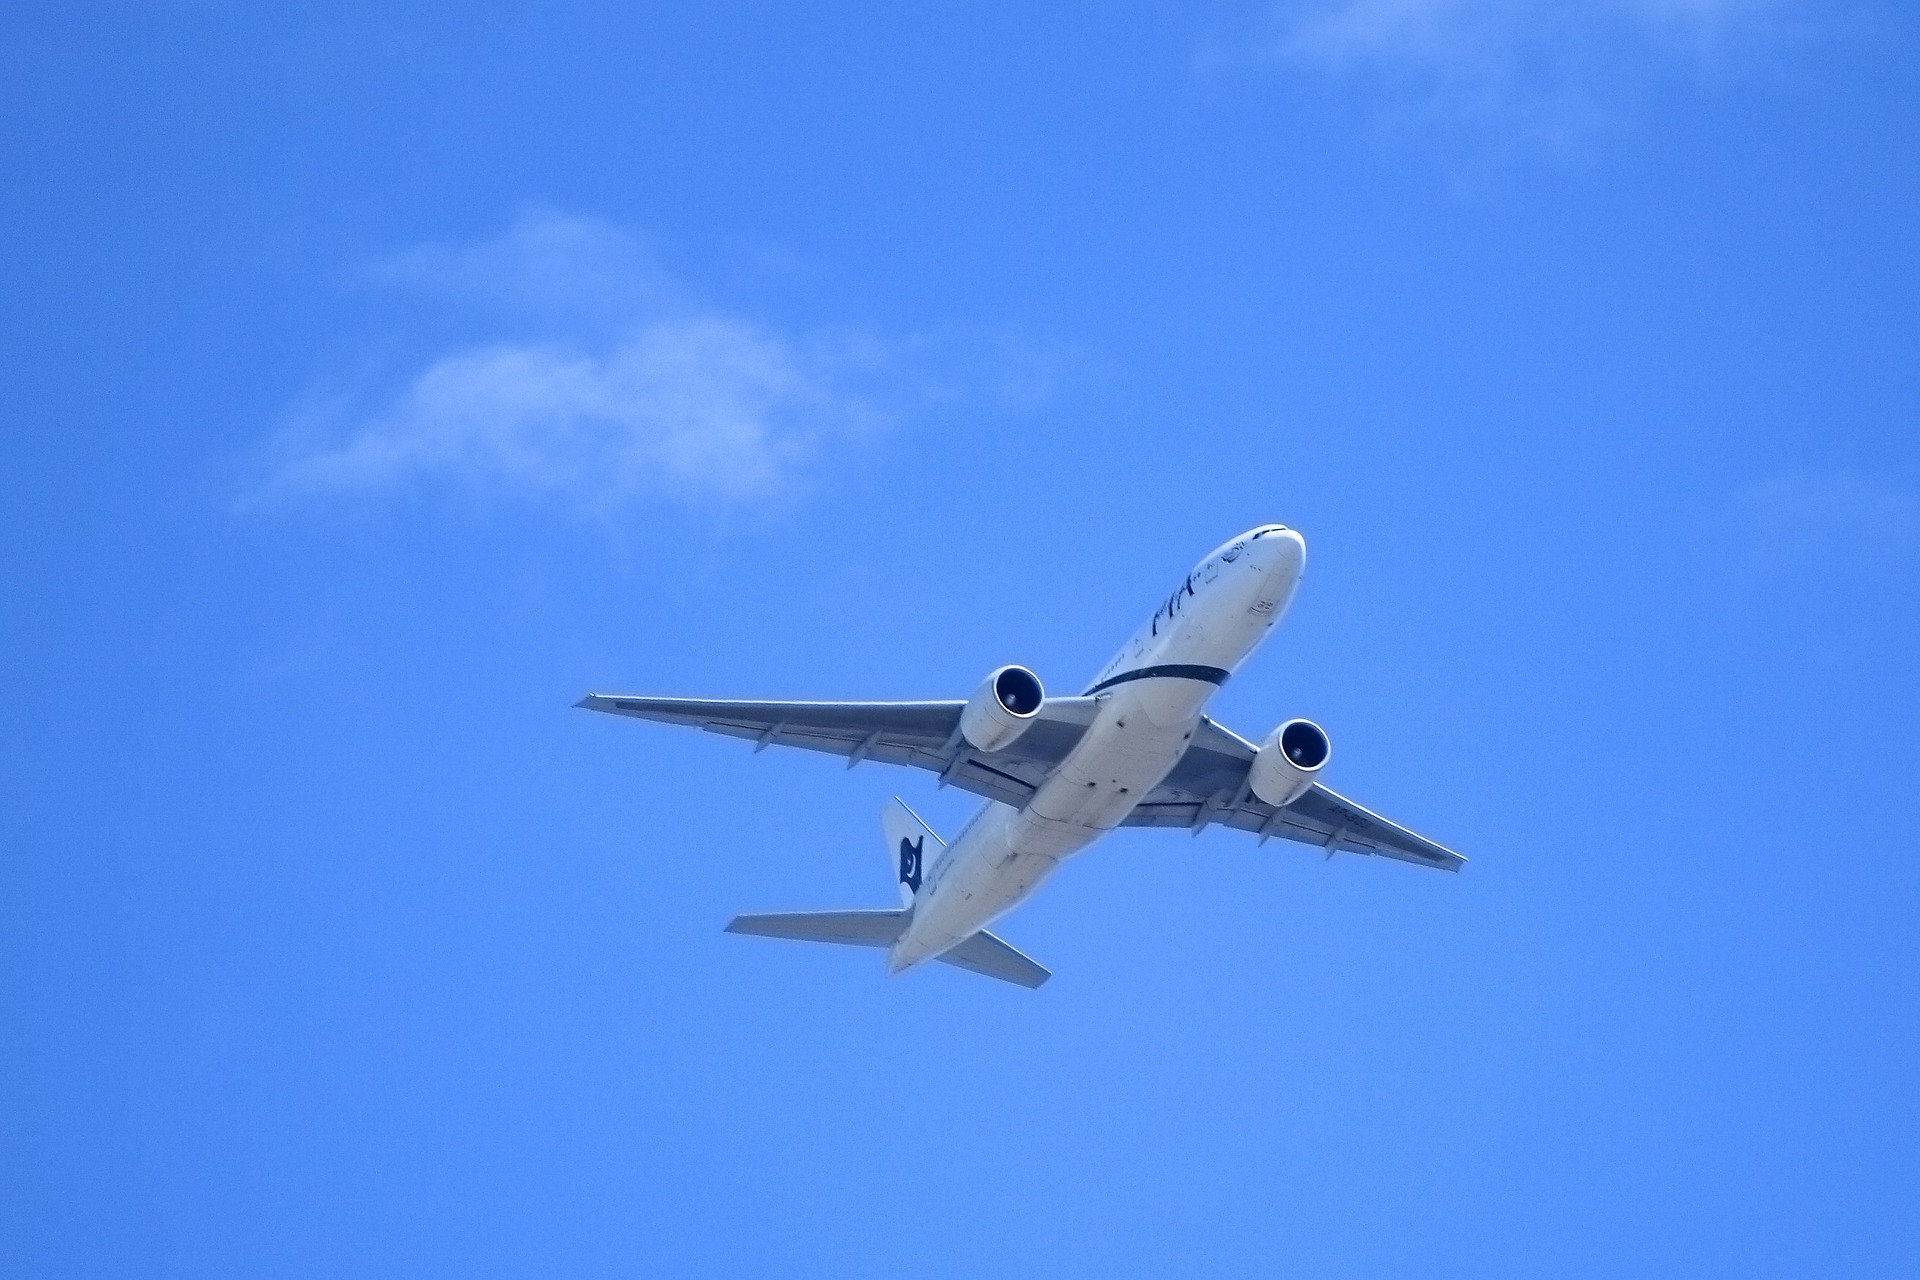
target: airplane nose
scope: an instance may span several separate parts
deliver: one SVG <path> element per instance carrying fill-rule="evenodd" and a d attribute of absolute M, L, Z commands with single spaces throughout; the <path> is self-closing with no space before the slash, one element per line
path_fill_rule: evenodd
<path fill-rule="evenodd" d="M 1250 545 L 1250 562 L 1255 571 L 1247 579 L 1250 612 L 1273 621 L 1291 598 L 1303 575 L 1305 559 L 1305 539 L 1296 531 L 1280 527 L 1270 527 L 1260 533 Z"/>
<path fill-rule="evenodd" d="M 1296 530 L 1280 527 L 1262 533 L 1252 544 L 1257 560 L 1267 572 L 1277 571 L 1287 576 L 1296 577 L 1303 571 L 1306 553 L 1306 544 L 1303 536 Z"/>

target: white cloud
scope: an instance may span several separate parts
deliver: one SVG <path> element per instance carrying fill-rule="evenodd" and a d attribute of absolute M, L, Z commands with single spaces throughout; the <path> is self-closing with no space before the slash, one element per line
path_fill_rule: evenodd
<path fill-rule="evenodd" d="M 507 311 L 575 322 L 600 318 L 631 319 L 638 313 L 690 304 L 684 293 L 660 266 L 641 237 L 602 220 L 541 209 L 524 210 L 502 236 L 476 242 L 429 242 L 370 265 L 359 274 L 371 283 L 421 290 L 456 302 L 481 304 Z"/>
<path fill-rule="evenodd" d="M 410 484 L 449 483 L 480 491 L 551 500 L 601 513 L 629 500 L 652 497 L 725 505 L 776 498 L 793 491 L 817 456 L 875 427 L 884 415 L 848 384 L 874 361 L 874 346 L 789 334 L 691 301 L 635 237 L 603 222 L 551 213 L 531 213 L 498 238 L 476 244 L 424 246 L 371 268 L 370 279 L 504 312 L 542 336 L 484 343 L 443 352 L 410 373 L 382 397 L 355 397 L 306 411 L 279 436 L 269 492 L 283 496 L 379 492 Z"/>
<path fill-rule="evenodd" d="M 1824 472 L 1795 472 L 1777 476 L 1752 486 L 1738 495 L 1733 516 L 1744 548 L 1743 575 L 1755 579 L 1843 569 L 1856 572 L 1883 570 L 1908 562 L 1920 549 L 1920 507 L 1911 496 L 1852 470 Z"/>
<path fill-rule="evenodd" d="M 1439 73 L 1477 76 L 1513 73 L 1510 64 L 1532 57 L 1578 62 L 1582 45 L 1591 53 L 1611 44 L 1701 57 L 1778 11 L 1771 0 L 1481 0 L 1334 0 L 1330 3 L 1300 3 L 1282 11 L 1288 51 L 1342 65 L 1370 60 L 1431 68 Z"/>
<path fill-rule="evenodd" d="M 1784 29 L 1790 0 L 1291 0 L 1277 10 L 1269 53 L 1283 62 L 1365 82 L 1380 92 L 1383 109 L 1400 120 L 1473 131 L 1507 145 L 1563 151 L 1612 126 L 1650 82 L 1661 76 L 1710 74 L 1744 50 Z"/>

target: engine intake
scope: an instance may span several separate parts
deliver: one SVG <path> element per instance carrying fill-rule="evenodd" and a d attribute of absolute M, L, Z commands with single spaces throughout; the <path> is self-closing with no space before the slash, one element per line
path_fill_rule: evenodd
<path fill-rule="evenodd" d="M 1278 807 L 1290 804 L 1310 789 L 1331 755 L 1330 739 L 1317 724 L 1305 719 L 1295 719 L 1284 723 L 1271 733 L 1258 750 L 1252 763 L 1249 778 L 1251 790 L 1263 802 Z"/>
<path fill-rule="evenodd" d="M 967 744 L 976 750 L 988 752 L 1002 750 L 1019 738 L 1035 720 L 1045 695 L 1040 679 L 1030 670 L 1018 665 L 1008 665 L 992 671 L 963 708 L 960 724 L 961 734 Z"/>

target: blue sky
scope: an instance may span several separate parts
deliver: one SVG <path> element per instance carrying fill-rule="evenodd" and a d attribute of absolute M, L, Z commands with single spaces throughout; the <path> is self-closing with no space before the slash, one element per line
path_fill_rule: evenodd
<path fill-rule="evenodd" d="M 13 5 L 0 20 L 0 657 L 11 690 L 0 726 L 0 1272 L 29 1277 L 832 1275 L 1897 1275 L 1920 1267 L 1915 673 L 1920 627 L 1920 29 L 1895 5 L 1752 0 L 1307 0 L 1278 6 L 466 6 Z M 1268 519 L 1306 532 L 1310 573 L 1284 629 L 1215 704 L 1244 735 L 1308 714 L 1332 732 L 1333 784 L 1473 858 L 1459 877 L 1213 832 L 1121 834 L 1072 864 L 1003 928 L 1058 975 L 1037 995 L 943 969 L 884 980 L 874 955 L 722 936 L 735 911 L 886 905 L 877 811 L 896 793 L 951 832 L 971 806 L 931 781 L 572 711 L 586 690 L 782 697 L 955 697 L 1007 660 L 1076 689 L 1197 557 Z"/>

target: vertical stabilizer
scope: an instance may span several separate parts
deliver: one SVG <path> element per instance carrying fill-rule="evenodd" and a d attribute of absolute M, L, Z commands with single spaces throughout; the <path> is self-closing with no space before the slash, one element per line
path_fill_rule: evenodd
<path fill-rule="evenodd" d="M 882 811 L 881 824 L 901 901 L 904 906 L 912 905 L 923 881 L 924 874 L 934 865 L 945 848 L 945 842 L 896 796 Z"/>

